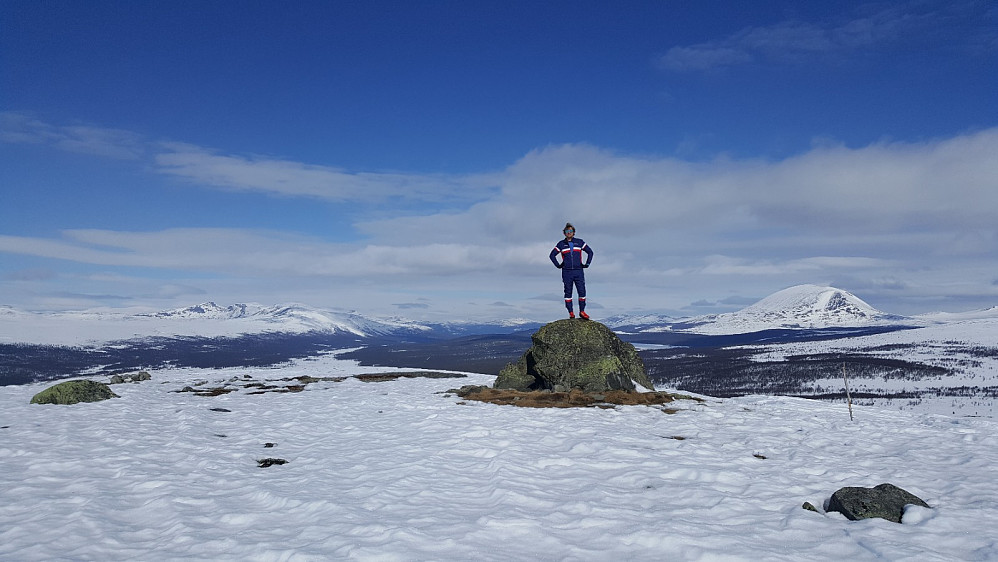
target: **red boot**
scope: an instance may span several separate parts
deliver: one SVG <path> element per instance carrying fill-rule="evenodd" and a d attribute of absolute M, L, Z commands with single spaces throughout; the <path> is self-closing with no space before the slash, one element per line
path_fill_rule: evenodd
<path fill-rule="evenodd" d="M 580 311 L 580 313 L 579 314 L 582 319 L 586 319 L 587 320 L 590 318 L 588 314 L 584 311 Z"/>
<path fill-rule="evenodd" d="M 575 315 L 573 311 L 569 311 L 569 317 L 570 319 L 574 319 L 575 317 Z"/>

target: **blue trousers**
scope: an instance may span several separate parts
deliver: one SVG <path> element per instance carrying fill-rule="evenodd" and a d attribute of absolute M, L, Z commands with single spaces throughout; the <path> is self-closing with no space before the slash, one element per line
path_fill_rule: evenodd
<path fill-rule="evenodd" d="M 582 269 L 562 269 L 562 275 L 564 286 L 564 294 L 566 307 L 569 311 L 573 311 L 573 300 L 572 298 L 573 286 L 577 289 L 579 302 L 580 311 L 584 311 L 586 303 L 586 290 L 584 273 Z"/>

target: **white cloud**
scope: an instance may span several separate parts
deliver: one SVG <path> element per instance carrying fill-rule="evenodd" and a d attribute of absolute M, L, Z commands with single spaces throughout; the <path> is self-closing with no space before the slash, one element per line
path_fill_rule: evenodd
<path fill-rule="evenodd" d="M 481 235 L 500 244 L 532 240 L 557 234 L 566 219 L 577 224 L 581 238 L 589 231 L 636 241 L 629 251 L 643 253 L 638 241 L 658 233 L 673 233 L 665 245 L 697 243 L 686 238 L 685 234 L 730 240 L 734 245 L 747 238 L 774 238 L 778 243 L 784 233 L 837 236 L 846 239 L 877 234 L 934 230 L 961 232 L 970 229 L 993 229 L 993 213 L 998 207 L 998 190 L 993 189 L 998 172 L 998 129 L 991 129 L 943 140 L 921 143 L 883 143 L 862 148 L 822 147 L 784 161 L 720 160 L 709 163 L 690 163 L 670 158 L 636 158 L 576 145 L 553 147 L 531 153 L 507 169 L 500 194 L 463 212 L 421 217 L 407 217 L 360 224 L 361 229 L 376 238 L 382 233 L 404 232 L 411 238 L 435 243 Z"/>
<path fill-rule="evenodd" d="M 623 301 L 646 302 L 639 295 L 680 294 L 722 300 L 733 288 L 756 297 L 799 282 L 831 283 L 837 279 L 866 284 L 869 279 L 895 279 L 890 284 L 869 282 L 871 290 L 897 299 L 897 286 L 914 280 L 931 285 L 962 275 L 973 262 L 997 266 L 998 234 L 992 217 L 998 208 L 998 190 L 992 189 L 998 173 L 998 128 L 945 139 L 915 143 L 880 143 L 861 148 L 826 145 L 781 161 L 750 160 L 691 163 L 671 158 L 635 158 L 583 145 L 557 146 L 535 151 L 508 167 L 499 195 L 464 212 L 376 221 L 360 225 L 378 243 L 388 240 L 381 234 L 403 231 L 414 246 L 466 239 L 471 247 L 513 248 L 526 253 L 512 272 L 496 268 L 496 276 L 547 275 L 545 259 L 565 220 L 571 220 L 596 251 L 595 266 L 589 271 Z M 681 308 L 682 302 L 657 300 L 645 306 Z"/>
<path fill-rule="evenodd" d="M 488 197 L 496 188 L 496 178 L 490 174 L 458 175 L 355 171 L 265 156 L 224 154 L 192 144 L 175 142 L 153 142 L 134 132 L 86 125 L 53 125 L 21 112 L 0 112 L 0 142 L 45 145 L 61 150 L 117 159 L 148 159 L 151 168 L 162 174 L 181 178 L 199 186 L 234 191 L 249 191 L 278 196 L 314 198 L 334 202 L 357 202 L 373 204 L 420 202 L 434 204 L 465 205 Z"/>
<path fill-rule="evenodd" d="M 832 256 L 820 256 L 797 259 L 780 259 L 742 258 L 720 255 L 712 255 L 704 257 L 702 266 L 688 272 L 709 275 L 734 276 L 761 275 L 779 278 L 812 272 L 830 271 L 845 272 L 856 269 L 870 269 L 890 266 L 889 260 L 866 257 Z"/>
<path fill-rule="evenodd" d="M 660 64 L 664 69 L 683 72 L 708 70 L 714 68 L 739 65 L 752 62 L 756 59 L 747 49 L 716 43 L 705 43 L 689 46 L 677 46 L 670 49 L 660 59 Z"/>
<path fill-rule="evenodd" d="M 803 21 L 783 21 L 768 26 L 748 27 L 724 38 L 696 44 L 672 47 L 658 61 L 664 69 L 679 72 L 702 71 L 757 62 L 801 62 L 814 60 L 817 55 L 847 54 L 858 49 L 885 44 L 907 37 L 922 41 L 935 33 L 935 28 L 944 26 L 953 13 L 961 13 L 968 8 L 957 5 L 947 6 L 920 6 L 914 3 L 908 3 L 865 15 L 843 22 L 817 24 Z M 993 37 L 992 31 L 987 36 Z"/>
<path fill-rule="evenodd" d="M 286 196 L 303 196 L 335 201 L 353 201 L 376 202 L 394 198 L 432 202 L 467 201 L 481 199 L 491 185 L 488 176 L 453 176 L 441 174 L 428 174 L 424 175 L 396 173 L 350 172 L 337 168 L 259 156 L 251 157 L 219 154 L 201 147 L 179 143 L 162 143 L 160 152 L 153 158 L 159 172 L 180 177 L 203 186 L 219 187 L 232 190 L 255 191 Z"/>
<path fill-rule="evenodd" d="M 157 288 L 143 291 L 182 298 L 224 286 L 268 303 L 286 294 L 291 300 L 330 299 L 326 304 L 381 306 L 389 314 L 397 303 L 427 302 L 426 313 L 481 314 L 498 301 L 518 307 L 510 313 L 530 316 L 539 306 L 531 297 L 560 291 L 558 273 L 546 259 L 566 220 L 572 221 L 597 253 L 589 273 L 591 298 L 611 311 L 679 309 L 694 301 L 742 302 L 799 282 L 834 284 L 839 281 L 870 290 L 860 295 L 877 306 L 877 297 L 901 304 L 887 310 L 904 313 L 905 294 L 923 306 L 929 294 L 998 295 L 992 282 L 998 269 L 998 229 L 992 220 L 997 209 L 998 128 L 919 143 L 880 143 L 858 149 L 826 144 L 785 160 L 727 160 L 693 163 L 674 158 L 632 157 L 585 145 L 554 146 L 533 151 L 492 177 L 501 188 L 461 211 L 369 221 L 357 225 L 369 238 L 356 243 L 333 243 L 315 236 L 245 228 L 180 228 L 149 232 L 67 229 L 59 239 L 0 235 L 0 252 L 113 267 L 159 270 Z M 314 177 L 313 189 L 321 190 L 322 181 L 349 173 L 288 162 L 219 156 L 195 149 L 172 151 L 191 156 L 198 171 L 220 166 L 235 177 L 259 167 L 274 174 L 260 189 L 283 185 L 280 175 Z M 311 193 L 288 188 L 285 195 L 316 196 Z M 389 181 L 377 188 L 388 194 L 397 187 Z M 204 282 L 185 277 L 209 276 Z"/>
<path fill-rule="evenodd" d="M 380 244 L 338 244 L 307 236 L 273 231 L 215 228 L 187 228 L 148 232 L 128 232 L 90 229 L 64 231 L 62 240 L 0 235 L 0 252 L 20 254 L 106 266 L 194 271 L 254 277 L 288 276 L 317 276 L 352 279 L 396 275 L 442 276 L 479 271 L 483 265 L 491 267 L 516 267 L 539 260 L 537 247 L 513 247 L 484 252 L 477 246 L 462 243 Z"/>
<path fill-rule="evenodd" d="M 137 159 L 142 156 L 145 148 L 141 136 L 126 130 L 104 128 L 87 125 L 54 126 L 39 120 L 26 113 L 6 111 L 0 113 L 0 142 L 19 144 L 36 144 L 49 145 L 62 150 L 118 159 Z"/>

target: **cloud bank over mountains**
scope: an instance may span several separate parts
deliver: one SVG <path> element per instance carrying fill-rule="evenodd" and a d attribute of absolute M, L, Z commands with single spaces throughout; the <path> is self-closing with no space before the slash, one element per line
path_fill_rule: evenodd
<path fill-rule="evenodd" d="M 590 274 L 597 304 L 620 313 L 647 310 L 697 313 L 724 310 L 723 300 L 757 297 L 797 283 L 833 284 L 861 294 L 880 308 L 906 314 L 998 301 L 998 231 L 995 227 L 998 128 L 915 142 L 882 142 L 854 148 L 823 140 L 806 151 L 783 159 L 736 159 L 721 155 L 709 161 L 690 161 L 670 155 L 623 154 L 586 144 L 563 144 L 537 148 L 503 169 L 463 175 L 341 169 L 327 163 L 298 162 L 275 156 L 238 154 L 86 124 L 52 125 L 25 113 L 0 113 L 0 140 L 130 162 L 156 182 L 171 179 L 194 200 L 199 190 L 230 192 L 232 196 L 314 200 L 337 211 L 353 235 L 346 237 L 322 236 L 287 223 L 284 227 L 188 227 L 178 218 L 176 227 L 146 231 L 115 229 L 66 229 L 52 236 L 0 234 L 0 252 L 122 269 L 119 283 L 104 281 L 102 293 L 122 294 L 121 304 L 138 304 L 136 295 L 166 294 L 164 287 L 189 287 L 219 300 L 298 301 L 390 312 L 418 300 L 425 314 L 509 314 L 509 303 L 522 315 L 537 316 L 537 297 L 550 297 L 555 307 L 561 286 L 546 256 L 567 219 L 597 251 Z M 97 280 L 63 275 L 49 282 L 53 294 L 61 283 L 94 295 Z M 13 297 L 46 305 L 29 282 L 7 279 Z M 52 298 L 53 307 L 73 301 Z"/>

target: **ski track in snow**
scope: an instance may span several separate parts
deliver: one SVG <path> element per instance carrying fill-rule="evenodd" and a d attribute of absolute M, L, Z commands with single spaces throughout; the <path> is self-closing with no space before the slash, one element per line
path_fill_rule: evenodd
<path fill-rule="evenodd" d="M 472 402 L 439 393 L 466 384 L 491 384 L 493 377 L 472 374 L 466 379 L 403 379 L 387 382 L 317 382 L 299 393 L 250 395 L 246 389 L 213 398 L 173 392 L 200 379 L 215 385 L 247 373 L 257 380 L 391 371 L 324 357 L 274 369 L 158 370 L 148 382 L 112 386 L 122 398 L 74 406 L 29 405 L 30 398 L 47 384 L 0 387 L 0 560 L 156 560 L 190 558 L 221 560 L 891 560 L 998 560 L 998 422 L 856 407 L 854 423 L 843 405 L 789 398 L 753 396 L 735 399 L 679 402 L 675 415 L 646 405 L 605 409 L 529 409 Z M 923 498 L 933 509 L 909 508 L 901 525 L 877 519 L 853 522 L 836 513 L 822 514 L 802 510 L 805 500 L 821 509 L 830 494 L 842 486 L 872 486 L 889 481 Z M 289 460 L 288 464 L 261 469 L 255 461 L 271 456 Z"/>

